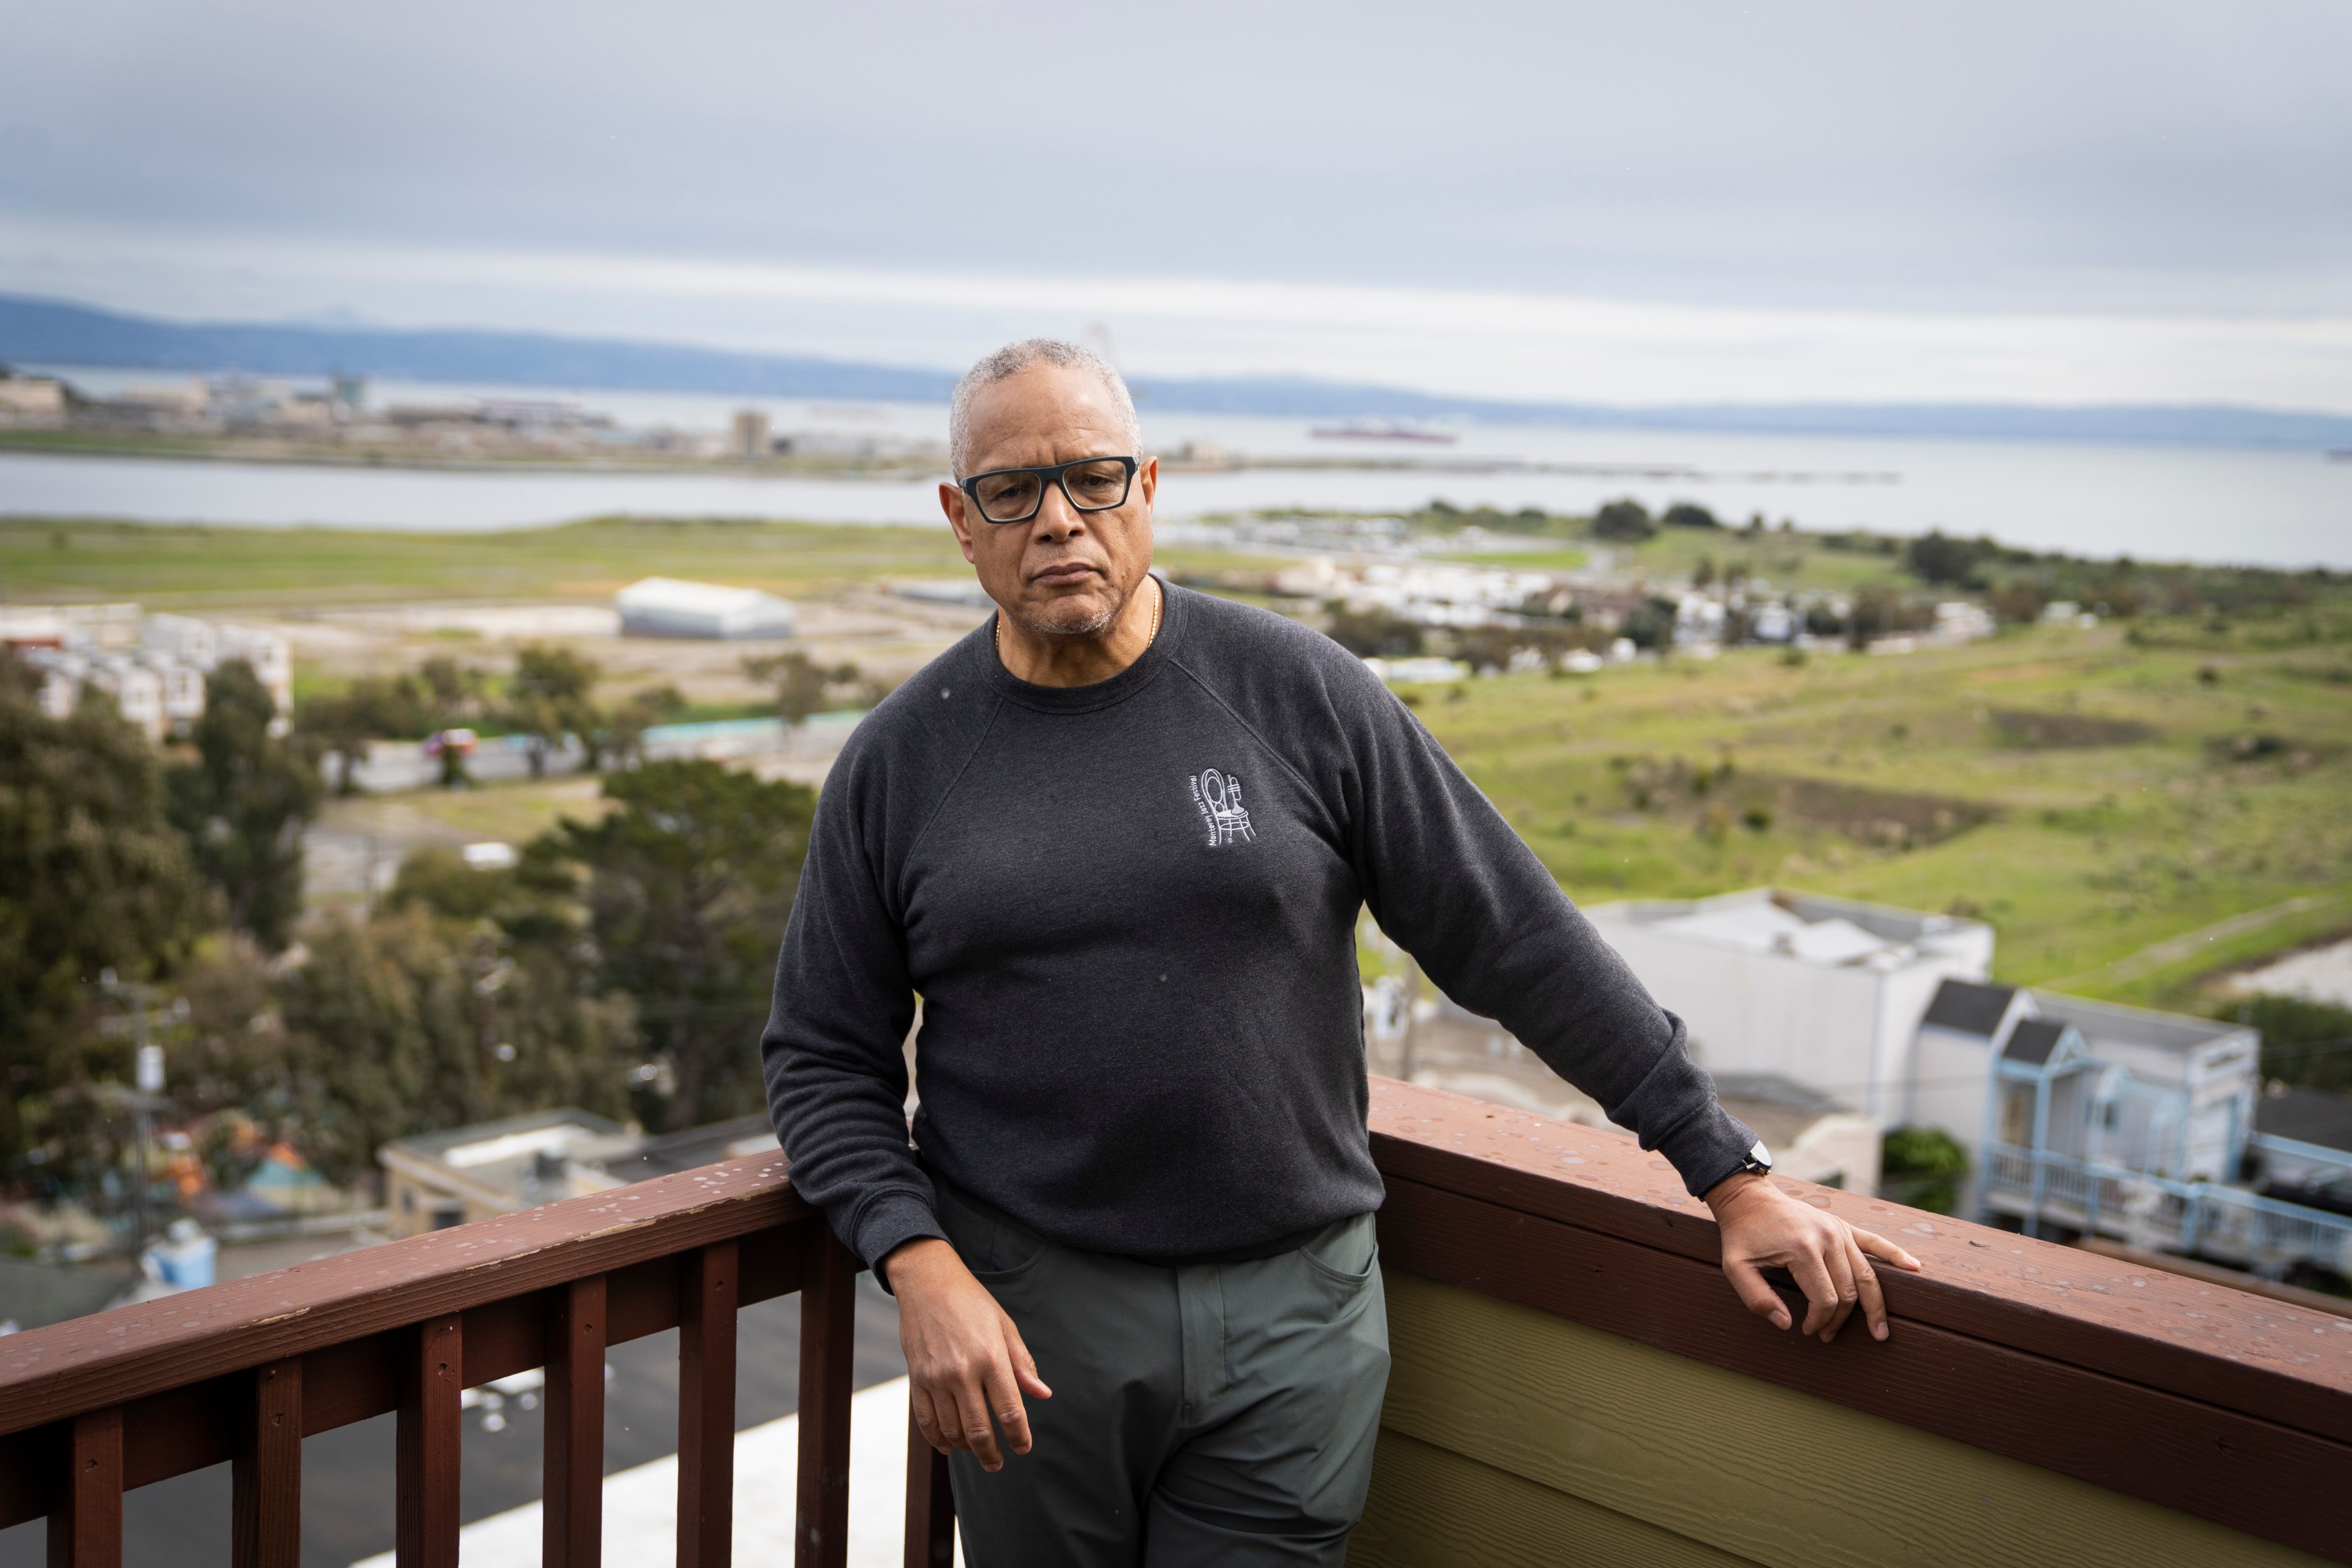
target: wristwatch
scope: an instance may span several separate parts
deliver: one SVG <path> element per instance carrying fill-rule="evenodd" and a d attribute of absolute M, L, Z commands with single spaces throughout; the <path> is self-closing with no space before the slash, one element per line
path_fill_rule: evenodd
<path fill-rule="evenodd" d="M 1770 1173 L 1773 1163 L 1770 1151 L 1759 1138 L 1743 1156 L 1738 1168 L 1740 1172 L 1765 1174 Z"/>

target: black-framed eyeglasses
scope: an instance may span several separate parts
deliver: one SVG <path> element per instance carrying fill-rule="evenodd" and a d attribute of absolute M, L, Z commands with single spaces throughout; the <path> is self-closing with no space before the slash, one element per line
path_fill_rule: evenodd
<path fill-rule="evenodd" d="M 996 524 L 1026 522 L 1039 513 L 1048 485 L 1058 485 L 1074 511 L 1091 512 L 1115 509 L 1126 501 L 1140 461 L 1133 456 L 1088 458 L 1057 465 L 992 470 L 965 478 L 959 487 L 971 498 L 984 520 Z"/>

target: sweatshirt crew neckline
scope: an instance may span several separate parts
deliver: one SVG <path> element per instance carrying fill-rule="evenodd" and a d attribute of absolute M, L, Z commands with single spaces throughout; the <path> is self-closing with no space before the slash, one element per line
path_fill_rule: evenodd
<path fill-rule="evenodd" d="M 1171 661 L 1187 617 L 1181 602 L 1188 593 L 1161 579 L 1162 608 L 1158 635 L 1132 664 L 1105 680 L 1075 687 L 1045 686 L 1024 681 L 1009 671 L 996 649 L 997 624 L 1004 613 L 999 607 L 981 629 L 979 652 L 984 678 L 994 690 L 1013 703 L 1036 711 L 1071 714 L 1095 711 L 1123 702 L 1147 687 Z"/>

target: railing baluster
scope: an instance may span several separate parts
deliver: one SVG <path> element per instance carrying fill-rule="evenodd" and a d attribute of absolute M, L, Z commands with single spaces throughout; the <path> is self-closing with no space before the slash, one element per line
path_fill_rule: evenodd
<path fill-rule="evenodd" d="M 850 1409 L 857 1260 L 835 1237 L 828 1226 L 818 1220 L 808 1226 L 803 1256 L 798 1394 L 799 1446 L 794 1568 L 845 1568 L 846 1561 Z"/>
<path fill-rule="evenodd" d="M 233 1563 L 236 1568 L 299 1568 L 300 1557 L 303 1399 L 302 1363 L 299 1356 L 259 1366 L 252 1373 L 251 1397 L 233 1459 Z"/>
<path fill-rule="evenodd" d="M 925 1439 L 909 1409 L 904 1568 L 952 1568 L 954 1554 L 954 1513 L 948 1460 Z"/>
<path fill-rule="evenodd" d="M 680 1390 L 677 1568 L 730 1568 L 731 1550 L 738 1286 L 738 1244 L 729 1240 L 684 1256 L 680 1274 Z"/>
<path fill-rule="evenodd" d="M 402 1384 L 397 1420 L 397 1465 L 396 1559 L 398 1568 L 457 1568 L 458 1557 L 459 1500 L 462 1447 L 463 1342 L 462 1319 L 454 1315 L 425 1322 L 407 1331 L 403 1354 Z"/>
<path fill-rule="evenodd" d="M 64 1473 L 47 1523 L 47 1558 L 49 1568 L 121 1568 L 122 1551 L 123 1433 L 121 1407 L 113 1406 L 76 1415 L 68 1423 Z"/>
<path fill-rule="evenodd" d="M 604 1366 L 607 1338 L 606 1280 L 602 1275 L 570 1282 L 551 1291 L 544 1333 L 545 1376 L 543 1433 L 543 1568 L 597 1568 L 601 1561 L 602 1485 L 604 1404 Z"/>

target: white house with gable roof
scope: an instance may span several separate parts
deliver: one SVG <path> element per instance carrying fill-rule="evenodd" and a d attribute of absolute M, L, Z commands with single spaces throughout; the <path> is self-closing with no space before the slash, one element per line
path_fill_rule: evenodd
<path fill-rule="evenodd" d="M 1889 1126 L 1913 1120 L 1914 1047 L 1920 1021 L 1946 979 L 1982 980 L 1990 972 L 1995 936 L 1982 921 L 1759 887 L 1705 900 L 1628 901 L 1597 905 L 1585 912 L 1662 1005 L 1685 1019 L 1696 1058 L 1713 1074 L 1777 1075 L 1855 1106 Z"/>

